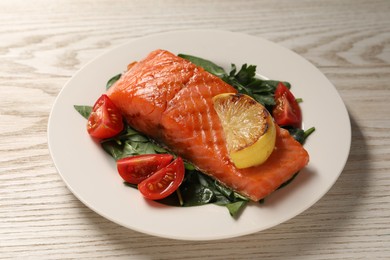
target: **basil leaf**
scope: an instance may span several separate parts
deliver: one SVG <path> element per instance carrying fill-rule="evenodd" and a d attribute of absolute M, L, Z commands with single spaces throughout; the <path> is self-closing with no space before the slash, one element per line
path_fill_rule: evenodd
<path fill-rule="evenodd" d="M 74 107 L 78 113 L 79 112 L 84 118 L 88 119 L 92 111 L 92 106 L 86 106 L 78 105 L 74 105 Z"/>

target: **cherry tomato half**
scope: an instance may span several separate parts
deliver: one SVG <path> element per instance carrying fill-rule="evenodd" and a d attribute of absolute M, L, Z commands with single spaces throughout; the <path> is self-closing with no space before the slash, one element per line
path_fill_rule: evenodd
<path fill-rule="evenodd" d="M 162 199 L 166 197 L 175 192 L 182 182 L 184 178 L 184 164 L 182 159 L 179 157 L 167 166 L 158 171 L 143 181 L 138 185 L 138 189 L 145 198 L 153 200 L 157 200 Z"/>
<path fill-rule="evenodd" d="M 276 123 L 281 126 L 291 126 L 297 128 L 301 128 L 302 121 L 302 117 L 300 108 L 294 96 L 291 92 L 283 83 L 279 83 L 276 89 L 274 97 L 276 103 L 273 109 L 273 116 Z"/>
<path fill-rule="evenodd" d="M 122 131 L 124 126 L 122 116 L 119 110 L 107 95 L 103 94 L 96 102 L 93 107 L 92 111 L 88 119 L 87 128 L 88 133 L 93 137 L 101 139 L 113 137 Z"/>
<path fill-rule="evenodd" d="M 173 156 L 169 154 L 145 154 L 141 155 L 132 156 L 120 159 L 117 162 L 117 168 L 120 175 L 126 182 L 134 184 L 138 184 L 159 170 L 167 166 L 172 160 Z"/>

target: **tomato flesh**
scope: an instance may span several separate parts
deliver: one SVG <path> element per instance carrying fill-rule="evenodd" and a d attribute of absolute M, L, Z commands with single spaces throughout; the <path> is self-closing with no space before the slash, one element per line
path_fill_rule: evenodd
<path fill-rule="evenodd" d="M 157 200 L 162 199 L 168 196 L 177 190 L 184 178 L 184 172 L 185 172 L 183 160 L 179 157 L 165 167 L 156 172 L 146 179 L 138 184 L 138 188 L 141 193 L 145 198 L 153 200 Z"/>
<path fill-rule="evenodd" d="M 291 92 L 283 83 L 279 83 L 276 89 L 274 99 L 275 97 L 275 105 L 272 112 L 275 122 L 280 126 L 291 126 L 297 128 L 301 128 L 302 123 L 302 119 L 301 110 L 297 101 L 294 96 Z"/>
<path fill-rule="evenodd" d="M 93 137 L 101 139 L 113 137 L 122 131 L 124 126 L 122 116 L 119 109 L 115 105 L 109 98 L 107 95 L 103 94 L 96 102 L 93 107 L 92 111 L 88 119 L 87 128 L 88 133 Z"/>
<path fill-rule="evenodd" d="M 165 167 L 173 160 L 173 156 L 169 154 L 144 154 L 140 155 L 132 156 L 120 159 L 117 162 L 117 168 L 120 175 L 126 182 L 134 184 L 138 184 L 152 175 L 152 174 Z"/>

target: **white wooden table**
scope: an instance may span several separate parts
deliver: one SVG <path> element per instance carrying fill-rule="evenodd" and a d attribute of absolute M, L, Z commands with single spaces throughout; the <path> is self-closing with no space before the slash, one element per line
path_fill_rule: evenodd
<path fill-rule="evenodd" d="M 0 222 L 0 259 L 52 259 L 81 258 L 171 259 L 390 259 L 390 2 L 354 0 L 336 1 L 174 1 L 111 1 L 107 0 L 81 1 L 52 1 L 48 0 L 28 1 L 2 0 L 0 4 Z M 348 109 L 352 125 L 352 141 L 351 152 L 345 168 L 335 185 L 318 203 L 300 215 L 280 225 L 262 232 L 233 239 L 204 242 L 179 241 L 154 237 L 124 228 L 98 215 L 82 204 L 67 188 L 57 172 L 48 151 L 46 130 L 50 111 L 56 97 L 63 86 L 75 72 L 92 59 L 109 49 L 141 36 L 178 29 L 199 29 L 204 28 L 238 31 L 268 39 L 293 50 L 313 63 L 326 75 L 339 91 Z"/>

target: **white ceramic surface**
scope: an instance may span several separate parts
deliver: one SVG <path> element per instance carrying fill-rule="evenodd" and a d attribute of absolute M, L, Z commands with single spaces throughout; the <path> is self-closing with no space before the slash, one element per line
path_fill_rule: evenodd
<path fill-rule="evenodd" d="M 186 240 L 213 240 L 239 236 L 271 228 L 298 215 L 318 201 L 330 189 L 341 173 L 348 157 L 351 139 L 351 130 L 349 117 L 344 104 L 335 88 L 323 74 L 309 62 L 295 53 L 272 42 L 253 36 L 223 31 L 205 30 L 207 31 L 174 31 L 140 38 L 105 53 L 89 63 L 71 78 L 63 88 L 56 100 L 50 115 L 48 127 L 48 139 L 50 152 L 57 169 L 67 186 L 80 201 L 99 214 L 116 223 L 134 230 L 156 236 Z M 305 147 L 310 155 L 310 163 L 290 185 L 277 191 L 267 198 L 264 204 L 249 204 L 237 221 L 229 216 L 227 209 L 215 205 L 187 208 L 168 207 L 144 200 L 137 190 L 125 186 L 117 173 L 114 160 L 101 149 L 99 144 L 93 141 L 86 132 L 86 120 L 74 110 L 73 105 L 92 105 L 105 90 L 105 84 L 112 76 L 124 71 L 128 63 L 145 57 L 149 52 L 158 48 L 168 50 L 174 53 L 184 53 L 207 58 L 229 70 L 231 62 L 239 66 L 244 63 L 257 65 L 257 72 L 269 78 L 291 82 L 294 95 L 305 100 L 301 104 L 305 128 L 316 126 L 316 132 L 307 140 Z"/>

